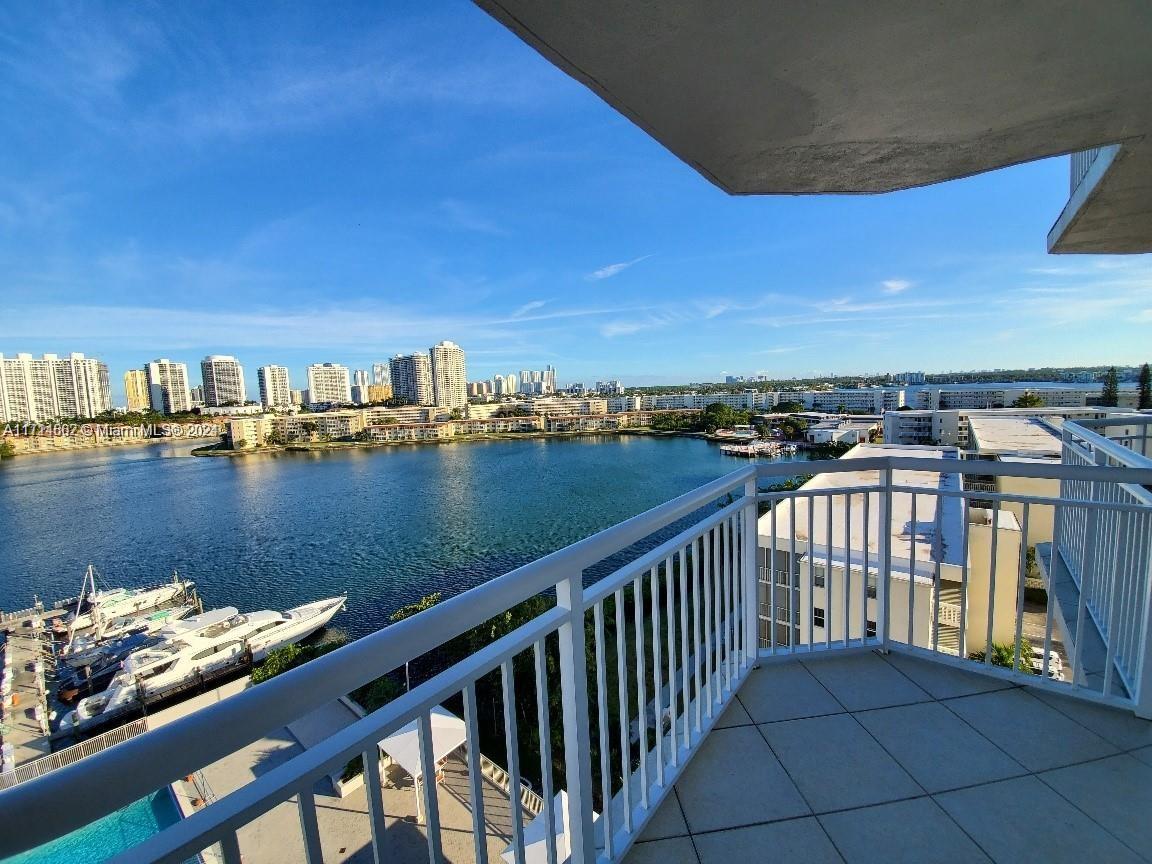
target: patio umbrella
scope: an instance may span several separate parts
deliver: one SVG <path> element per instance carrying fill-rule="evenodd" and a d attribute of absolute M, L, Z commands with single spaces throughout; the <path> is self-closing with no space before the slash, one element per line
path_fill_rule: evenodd
<path fill-rule="evenodd" d="M 417 819 L 421 816 L 419 785 L 422 779 L 422 772 L 420 754 L 419 725 L 418 718 L 378 743 L 379 748 L 404 769 L 415 780 L 417 795 Z M 467 739 L 464 721 L 441 706 L 435 706 L 430 712 L 433 760 L 436 764 L 463 745 Z"/>

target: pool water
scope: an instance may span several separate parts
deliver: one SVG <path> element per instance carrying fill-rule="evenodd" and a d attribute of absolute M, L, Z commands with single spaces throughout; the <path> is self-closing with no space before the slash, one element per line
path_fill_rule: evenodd
<path fill-rule="evenodd" d="M 78 830 L 31 850 L 2 860 L 1 864 L 96 864 L 132 847 L 180 820 L 180 814 L 170 791 L 165 788 Z"/>

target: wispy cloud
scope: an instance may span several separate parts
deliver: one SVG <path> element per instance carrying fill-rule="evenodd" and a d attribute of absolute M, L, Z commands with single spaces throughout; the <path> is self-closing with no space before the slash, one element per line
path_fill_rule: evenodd
<path fill-rule="evenodd" d="M 881 284 L 883 293 L 887 295 L 897 295 L 902 293 L 913 287 L 914 283 L 908 280 L 900 279 L 885 280 Z"/>
<path fill-rule="evenodd" d="M 511 315 L 513 319 L 519 318 L 526 315 L 532 311 L 541 308 L 548 303 L 544 300 L 534 300 L 524 304 L 513 311 Z"/>
<path fill-rule="evenodd" d="M 665 311 L 661 312 L 652 312 L 641 317 L 625 318 L 619 318 L 606 322 L 600 326 L 600 334 L 606 338 L 613 338 L 666 327 L 681 320 L 681 316 L 674 311 Z"/>
<path fill-rule="evenodd" d="M 808 349 L 813 346 L 807 345 L 798 345 L 794 346 L 781 346 L 749 352 L 754 355 L 780 355 L 793 353 Z"/>
<path fill-rule="evenodd" d="M 447 199 L 439 203 L 439 212 L 445 217 L 449 225 L 466 231 L 494 236 L 507 236 L 511 233 L 506 228 L 490 218 L 472 205 L 455 199 Z"/>
<path fill-rule="evenodd" d="M 586 278 L 592 281 L 599 281 L 613 277 L 639 263 L 652 257 L 652 254 L 647 254 L 631 260 L 627 261 L 610 264 L 600 268 L 588 274 Z"/>

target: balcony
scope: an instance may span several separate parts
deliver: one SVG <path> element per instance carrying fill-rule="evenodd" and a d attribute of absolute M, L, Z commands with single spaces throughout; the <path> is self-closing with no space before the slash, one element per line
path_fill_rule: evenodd
<path fill-rule="evenodd" d="M 816 479 L 797 491 L 771 488 L 796 469 L 789 463 L 752 465 L 273 679 L 73 764 L 0 792 L 0 857 L 31 848 L 189 777 L 207 776 L 217 797 L 114 861 L 389 861 L 714 861 L 740 853 L 810 861 L 1139 860 L 1152 846 L 1146 815 L 1152 792 L 1152 708 L 1152 664 L 1147 662 L 1152 539 L 1151 467 L 1122 443 L 1070 422 L 1064 429 L 1088 464 L 966 461 L 951 449 L 860 445 L 848 458 L 804 465 Z M 485 645 L 437 666 L 407 693 L 327 734 L 287 737 L 347 693 L 437 651 L 470 629 L 524 607 L 530 610 Z M 975 475 L 1028 480 L 1029 494 L 966 489 L 961 477 Z M 336 799 L 330 782 L 359 757 L 365 785 Z M 380 747 L 409 729 L 409 761 L 383 762 Z M 446 752 L 434 725 L 446 716 L 459 724 L 459 742 Z M 1038 566 L 1050 590 L 1024 589 Z M 1143 417 L 1119 435 L 1141 440 Z M 1070 607 L 1061 573 L 1080 591 Z"/>

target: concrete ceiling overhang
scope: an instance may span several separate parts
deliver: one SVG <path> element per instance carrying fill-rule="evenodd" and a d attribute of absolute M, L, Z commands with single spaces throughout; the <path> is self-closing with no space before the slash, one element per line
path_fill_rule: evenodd
<path fill-rule="evenodd" d="M 706 3 L 681 0 L 475 0 L 558 67 L 586 85 L 724 191 L 737 194 L 877 193 L 924 185 L 1040 158 L 1143 137 L 1152 119 L 1152 2 L 1145 0 L 769 0 Z"/>

